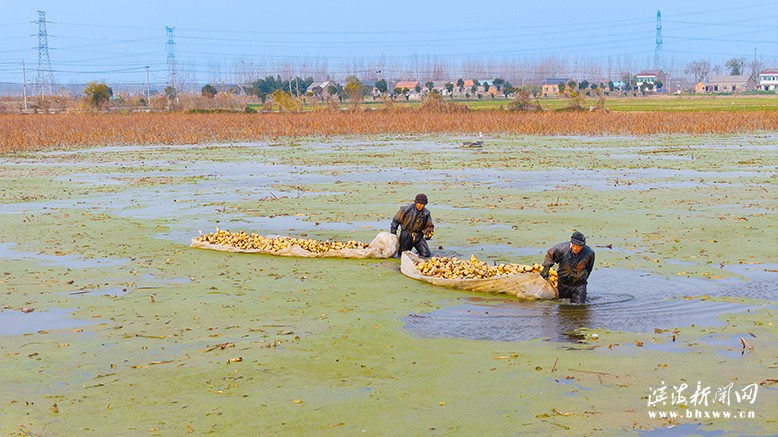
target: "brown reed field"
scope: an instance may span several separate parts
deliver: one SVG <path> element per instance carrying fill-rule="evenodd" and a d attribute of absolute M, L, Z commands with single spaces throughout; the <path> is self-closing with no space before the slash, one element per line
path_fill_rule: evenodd
<path fill-rule="evenodd" d="M 317 111 L 302 113 L 157 113 L 12 114 L 0 115 L 0 153 L 108 145 L 183 144 L 200 144 L 245 141 L 263 141 L 286 137 L 390 134 L 470 134 L 480 132 L 491 134 L 566 135 L 600 136 L 611 135 L 692 134 L 725 134 L 778 130 L 778 111 L 704 112 L 580 112 L 548 111 L 536 112 L 476 111 L 453 113 L 406 109 L 392 110 Z"/>

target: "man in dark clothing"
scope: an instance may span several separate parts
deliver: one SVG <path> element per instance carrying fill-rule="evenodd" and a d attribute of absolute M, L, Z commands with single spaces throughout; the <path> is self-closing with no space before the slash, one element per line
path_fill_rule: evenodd
<path fill-rule="evenodd" d="M 549 270 L 554 264 L 558 264 L 558 284 L 559 298 L 570 298 L 571 303 L 584 303 L 587 295 L 587 280 L 594 266 L 595 256 L 593 249 L 586 245 L 586 237 L 581 233 L 577 231 L 572 234 L 570 242 L 559 243 L 548 250 L 543 263 L 543 269 L 540 274 L 547 279 L 549 275 Z"/>
<path fill-rule="evenodd" d="M 415 247 L 420 257 L 430 257 L 431 253 L 426 240 L 431 239 L 434 233 L 434 225 L 430 213 L 425 207 L 428 202 L 426 194 L 417 194 L 413 203 L 399 209 L 393 219 L 390 230 L 391 234 L 396 234 L 399 225 L 401 229 L 399 240 L 399 248 L 398 255 L 405 251 L 414 249 Z"/>

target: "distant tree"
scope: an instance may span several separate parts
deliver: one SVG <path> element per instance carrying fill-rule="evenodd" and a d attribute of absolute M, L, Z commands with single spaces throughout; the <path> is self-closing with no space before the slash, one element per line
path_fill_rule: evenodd
<path fill-rule="evenodd" d="M 594 88 L 595 95 L 598 97 L 598 101 L 595 107 L 598 110 L 605 111 L 609 111 L 605 107 L 605 98 L 606 94 L 605 89 L 606 89 L 604 84 L 600 84 L 602 85 Z"/>
<path fill-rule="evenodd" d="M 169 102 L 171 102 L 171 103 L 177 99 L 177 90 L 175 87 L 171 86 L 167 86 L 164 88 L 164 92 Z"/>
<path fill-rule="evenodd" d="M 277 104 L 280 112 L 298 112 L 302 110 L 303 106 L 302 99 L 291 94 L 281 89 L 276 89 L 271 95 L 273 102 Z"/>
<path fill-rule="evenodd" d="M 657 80 L 656 80 L 654 84 L 653 84 L 656 89 L 658 90 L 662 88 L 663 87 L 663 83 L 661 81 Z"/>
<path fill-rule="evenodd" d="M 414 88 L 414 90 L 418 93 L 420 93 L 422 88 L 420 84 L 418 82 L 417 84 Z"/>
<path fill-rule="evenodd" d="M 89 100 L 90 104 L 98 110 L 105 106 L 113 95 L 113 90 L 104 83 L 100 83 L 96 81 L 92 81 L 87 84 L 84 90 L 84 93 Z"/>
<path fill-rule="evenodd" d="M 464 88 L 464 80 L 461 78 L 460 78 L 456 81 L 456 85 L 458 88 L 460 93 L 463 92 Z"/>
<path fill-rule="evenodd" d="M 201 95 L 205 97 L 213 99 L 217 93 L 217 91 L 215 87 L 210 84 L 205 84 L 201 89 Z"/>
<path fill-rule="evenodd" d="M 577 110 L 583 110 L 585 103 L 585 98 L 584 94 L 579 89 L 577 85 L 574 81 L 570 81 L 564 86 L 564 90 L 560 90 L 563 96 L 569 99 L 568 109 Z"/>
<path fill-rule="evenodd" d="M 444 86 L 444 87 L 452 97 L 453 99 L 453 94 L 454 84 L 450 82 L 446 82 Z"/>
<path fill-rule="evenodd" d="M 307 88 L 314 82 L 312 76 L 304 79 L 298 76 L 294 78 L 287 82 L 286 83 L 287 86 L 282 89 L 288 89 L 290 83 L 291 85 L 292 93 L 298 97 L 305 95 Z"/>
<path fill-rule="evenodd" d="M 636 76 L 635 76 L 628 72 L 625 72 L 621 74 L 621 80 L 624 84 L 624 86 L 626 91 L 631 91 L 636 84 Z"/>
<path fill-rule="evenodd" d="M 278 89 L 288 89 L 288 80 L 286 84 L 281 80 L 280 76 L 275 77 L 271 76 L 268 76 L 262 79 L 259 79 L 254 82 L 248 87 L 244 87 L 244 91 L 249 95 L 256 95 L 263 104 L 268 96 Z"/>
<path fill-rule="evenodd" d="M 362 101 L 364 97 L 365 93 L 365 88 L 362 82 L 355 76 L 350 76 L 346 78 L 346 85 L 343 90 L 345 95 L 355 106 L 359 105 Z"/>
<path fill-rule="evenodd" d="M 381 94 L 385 94 L 387 92 L 388 88 L 388 87 L 387 83 L 385 79 L 381 79 L 377 81 L 376 82 L 375 86 Z"/>
<path fill-rule="evenodd" d="M 331 84 L 327 87 L 327 91 L 329 95 L 334 96 L 341 96 L 342 94 L 342 87 L 338 84 Z"/>
<path fill-rule="evenodd" d="M 539 103 L 537 99 L 537 95 L 535 96 L 535 100 L 534 104 L 531 100 L 532 94 L 528 88 L 518 87 L 513 89 L 514 100 L 510 104 L 508 107 L 511 110 L 543 110 Z"/>
<path fill-rule="evenodd" d="M 504 79 L 500 78 L 495 78 L 492 82 L 492 83 L 497 89 L 497 91 L 501 91 L 502 87 L 503 87 L 506 81 Z"/>
<path fill-rule="evenodd" d="M 409 95 L 410 89 L 406 87 L 403 87 L 401 90 L 401 94 L 405 97 L 407 101 L 409 99 Z"/>
<path fill-rule="evenodd" d="M 743 57 L 738 58 L 731 58 L 726 62 L 725 67 L 729 69 L 729 75 L 739 75 L 743 74 L 743 71 L 747 60 Z"/>
<path fill-rule="evenodd" d="M 590 83 L 587 81 L 589 80 L 582 80 L 579 85 L 579 89 L 584 90 L 586 90 L 590 88 Z"/>
<path fill-rule="evenodd" d="M 505 81 L 502 85 L 502 91 L 504 95 L 506 98 L 511 94 L 513 93 L 515 89 L 509 82 Z"/>
<path fill-rule="evenodd" d="M 434 88 L 434 83 L 431 81 L 429 81 L 425 83 L 425 87 L 427 88 L 429 92 L 432 92 Z"/>
<path fill-rule="evenodd" d="M 686 65 L 686 67 L 684 70 L 684 74 L 691 75 L 695 84 L 701 82 L 708 82 L 711 69 L 711 64 L 707 61 L 692 61 Z"/>
<path fill-rule="evenodd" d="M 755 59 L 749 63 L 749 67 L 751 72 L 750 74 L 750 78 L 754 83 L 758 85 L 759 81 L 759 75 L 764 67 L 762 63 L 759 60 Z"/>

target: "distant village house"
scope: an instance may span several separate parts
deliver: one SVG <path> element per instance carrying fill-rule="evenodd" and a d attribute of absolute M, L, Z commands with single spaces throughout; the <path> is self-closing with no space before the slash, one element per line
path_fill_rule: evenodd
<path fill-rule="evenodd" d="M 559 86 L 560 83 L 565 84 L 571 80 L 568 78 L 547 78 L 542 81 L 541 88 L 543 96 L 554 96 L 558 95 L 560 91 Z"/>
<path fill-rule="evenodd" d="M 706 86 L 706 92 L 711 93 L 742 93 L 747 91 L 751 91 L 756 89 L 753 79 L 748 75 L 736 75 L 732 76 L 713 76 Z"/>
<path fill-rule="evenodd" d="M 329 88 L 334 85 L 337 86 L 336 82 L 332 81 L 324 81 L 322 82 L 314 82 L 310 85 L 308 87 L 305 92 L 306 95 L 310 95 L 319 98 L 326 98 L 331 97 Z"/>
<path fill-rule="evenodd" d="M 667 84 L 667 74 L 660 70 L 648 70 L 640 72 L 636 76 L 636 86 L 639 90 L 643 88 L 657 92 L 665 92 L 666 90 L 665 84 Z"/>
<path fill-rule="evenodd" d="M 410 100 L 410 99 L 417 100 L 421 98 L 420 91 L 421 93 L 422 84 L 418 81 L 400 81 L 395 84 L 393 90 Z M 418 87 L 419 91 L 416 91 Z"/>
<path fill-rule="evenodd" d="M 762 71 L 759 75 L 759 89 L 765 91 L 778 91 L 778 69 L 767 69 Z"/>

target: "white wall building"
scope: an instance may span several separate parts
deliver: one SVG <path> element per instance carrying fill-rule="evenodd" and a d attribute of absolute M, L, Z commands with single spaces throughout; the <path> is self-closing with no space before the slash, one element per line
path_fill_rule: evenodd
<path fill-rule="evenodd" d="M 760 90 L 771 91 L 778 91 L 778 69 L 766 69 L 759 74 L 759 80 L 758 87 Z"/>

